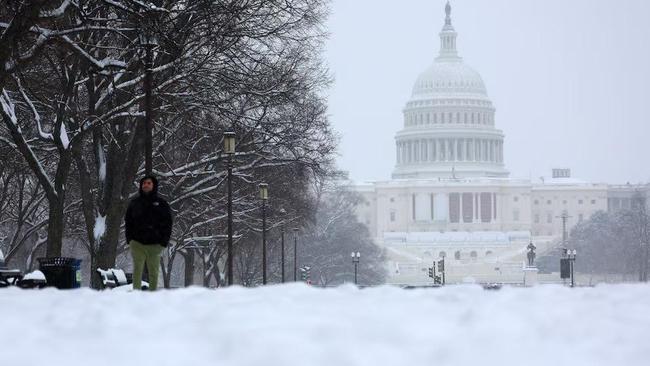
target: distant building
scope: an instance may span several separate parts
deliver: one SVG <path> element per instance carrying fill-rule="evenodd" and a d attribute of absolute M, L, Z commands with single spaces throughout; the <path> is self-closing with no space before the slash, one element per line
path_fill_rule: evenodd
<path fill-rule="evenodd" d="M 627 184 L 625 185 L 610 185 L 608 188 L 608 197 L 607 210 L 610 212 L 616 212 L 622 210 L 627 210 L 632 209 L 635 202 L 635 200 L 640 200 L 640 203 L 645 205 L 650 213 L 650 184 L 646 185 L 635 185 Z"/>
<path fill-rule="evenodd" d="M 480 75 L 464 63 L 457 51 L 456 33 L 451 20 L 451 7 L 447 3 L 445 23 L 440 34 L 440 55 L 416 80 L 411 96 L 403 111 L 403 129 L 396 133 L 396 164 L 391 180 L 355 185 L 354 189 L 364 196 L 366 203 L 357 209 L 358 218 L 368 226 L 377 243 L 385 248 L 389 259 L 389 283 L 419 284 L 431 282 L 427 270 L 435 259 L 446 257 L 448 281 L 520 282 L 526 245 L 532 240 L 541 252 L 559 244 L 558 239 L 562 237 L 564 211 L 567 230 L 599 210 L 612 210 L 629 207 L 633 193 L 640 190 L 648 194 L 648 186 L 611 186 L 585 182 L 571 177 L 571 169 L 553 169 L 551 177 L 536 181 L 512 179 L 505 167 L 503 153 L 504 133 L 496 128 L 495 110 Z"/>

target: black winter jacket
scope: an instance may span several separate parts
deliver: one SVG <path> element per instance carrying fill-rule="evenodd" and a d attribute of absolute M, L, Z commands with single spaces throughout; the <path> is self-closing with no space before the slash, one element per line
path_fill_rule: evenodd
<path fill-rule="evenodd" d="M 135 240 L 143 244 L 159 244 L 165 247 L 168 245 L 171 236 L 173 219 L 172 220 L 171 210 L 167 202 L 162 198 L 157 195 L 157 181 L 153 179 L 154 185 L 154 190 L 146 195 L 140 188 L 139 196 L 135 198 L 130 202 L 125 215 L 125 235 L 128 244 L 131 240 Z M 152 177 L 145 177 L 144 179 Z"/>

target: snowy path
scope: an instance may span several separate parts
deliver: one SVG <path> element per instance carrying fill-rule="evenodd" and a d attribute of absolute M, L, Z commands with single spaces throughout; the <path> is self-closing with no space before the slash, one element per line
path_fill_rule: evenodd
<path fill-rule="evenodd" d="M 97 292 L 85 289 L 72 291 L 0 289 L 0 340 L 2 365 L 109 365 L 114 366 L 137 365 L 245 365 L 249 366 L 334 365 L 406 365 L 410 366 L 477 365 L 557 365 L 587 366 L 650 365 L 650 286 L 626 285 L 571 289 L 559 286 L 542 286 L 531 289 L 505 288 L 499 291 L 486 291 L 477 286 L 451 286 L 440 289 L 403 290 L 389 286 L 359 290 L 351 286 L 324 290 L 291 284 L 253 289 L 236 288 L 213 290 L 194 288 L 153 293 Z"/>

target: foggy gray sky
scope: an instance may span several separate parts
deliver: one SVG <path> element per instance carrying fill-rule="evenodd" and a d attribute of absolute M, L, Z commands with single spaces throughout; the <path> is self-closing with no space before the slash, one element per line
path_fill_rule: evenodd
<path fill-rule="evenodd" d="M 505 133 L 505 164 L 512 177 L 532 178 L 535 182 L 540 175 L 548 176 L 552 167 L 571 167 L 573 177 L 595 182 L 619 183 L 650 182 L 650 20 L 650 1 L 644 0 L 451 0 L 453 25 L 458 33 L 457 47 L 464 62 L 481 74 L 496 110 L 496 127 Z M 341 137 L 339 168 L 349 171 L 351 179 L 360 180 L 389 180 L 395 163 L 394 135 L 403 125 L 402 112 L 417 76 L 432 63 L 439 50 L 439 32 L 443 26 L 445 0 L 332 0 L 332 12 L 328 24 L 330 35 L 325 56 L 336 81 L 329 94 L 331 122 Z"/>

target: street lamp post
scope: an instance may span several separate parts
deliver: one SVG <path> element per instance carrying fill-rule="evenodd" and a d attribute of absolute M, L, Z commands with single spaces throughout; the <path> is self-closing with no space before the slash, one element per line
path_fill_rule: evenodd
<path fill-rule="evenodd" d="M 153 121 L 152 116 L 152 76 L 153 60 L 152 51 L 158 44 L 157 39 L 152 29 L 152 22 L 150 19 L 151 14 L 147 13 L 144 17 L 145 21 L 143 23 L 146 25 L 139 35 L 140 44 L 145 48 L 145 77 L 144 81 L 145 101 L 145 171 L 147 175 L 151 175 L 153 167 L 152 158 Z"/>
<path fill-rule="evenodd" d="M 266 234 L 266 202 L 268 199 L 268 184 L 264 183 L 260 183 L 259 186 L 260 198 L 262 201 L 262 266 L 263 280 L 263 284 L 266 285 L 267 281 L 267 270 L 266 266 L 267 260 Z"/>
<path fill-rule="evenodd" d="M 644 282 L 648 282 L 648 243 L 641 243 L 641 261 L 642 261 L 640 270 L 639 271 L 639 281 Z"/>
<path fill-rule="evenodd" d="M 285 284 L 285 233 L 284 228 L 281 228 L 281 282 Z"/>
<path fill-rule="evenodd" d="M 285 283 L 285 230 L 284 221 L 286 217 L 285 217 L 287 212 L 286 211 L 282 206 L 279 211 L 279 212 L 281 216 L 282 225 L 280 226 L 281 240 L 281 283 Z"/>
<path fill-rule="evenodd" d="M 570 267 L 571 287 L 574 287 L 575 284 L 574 279 L 574 263 L 576 259 L 577 252 L 574 248 L 573 250 L 569 249 L 568 251 L 567 249 L 567 257 L 569 261 L 570 265 Z"/>
<path fill-rule="evenodd" d="M 360 259 L 360 252 L 352 252 L 351 255 L 352 261 L 354 265 L 354 282 L 356 286 L 358 284 L 357 277 L 358 270 L 358 266 Z"/>
<path fill-rule="evenodd" d="M 227 184 L 228 196 L 227 211 L 228 221 L 227 228 L 228 232 L 227 257 L 227 281 L 229 286 L 233 284 L 233 231 L 232 208 L 232 157 L 235 153 L 235 132 L 229 131 L 224 133 L 224 151 L 227 155 L 227 168 L 228 172 L 227 177 Z"/>
<path fill-rule="evenodd" d="M 293 228 L 294 238 L 294 272 L 293 279 L 295 283 L 297 280 L 297 238 L 299 229 L 297 228 Z"/>

